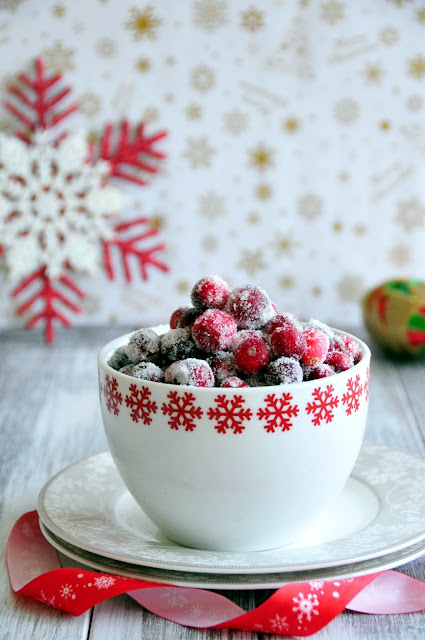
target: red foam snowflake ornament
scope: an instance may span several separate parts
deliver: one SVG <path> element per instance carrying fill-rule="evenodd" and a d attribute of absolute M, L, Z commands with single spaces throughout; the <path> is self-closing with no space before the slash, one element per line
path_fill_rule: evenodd
<path fill-rule="evenodd" d="M 62 106 L 71 92 L 71 87 L 59 88 L 62 74 L 47 75 L 42 58 L 37 58 L 33 77 L 23 72 L 17 75 L 17 83 L 8 89 L 14 100 L 5 101 L 5 108 L 20 122 L 14 136 L 0 135 L 0 255 L 9 274 L 18 283 L 11 295 L 16 299 L 25 294 L 30 296 L 17 307 L 17 315 L 29 314 L 27 329 L 43 322 L 46 342 L 54 341 L 54 324 L 58 322 L 69 328 L 72 324 L 64 311 L 81 312 L 79 301 L 86 295 L 74 281 L 74 274 L 80 272 L 91 274 L 102 264 L 110 280 L 116 277 L 116 260 L 121 261 L 123 274 L 128 283 L 132 280 L 132 265 L 136 264 L 142 279 L 146 280 L 152 268 L 167 272 L 170 268 L 159 258 L 166 245 L 161 242 L 150 246 L 150 241 L 160 233 L 147 216 L 124 221 L 118 219 L 125 198 L 117 187 L 120 179 L 143 187 L 146 183 L 145 175 L 158 172 L 158 162 L 166 156 L 155 145 L 167 135 L 164 130 L 148 137 L 143 123 L 133 127 L 126 121 L 119 125 L 107 124 L 98 144 L 89 144 L 84 133 L 58 132 L 57 127 L 79 108 L 77 104 Z"/>

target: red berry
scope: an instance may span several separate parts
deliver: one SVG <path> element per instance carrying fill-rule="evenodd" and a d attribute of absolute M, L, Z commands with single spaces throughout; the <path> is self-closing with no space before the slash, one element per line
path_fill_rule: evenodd
<path fill-rule="evenodd" d="M 233 353 L 226 351 L 220 351 L 213 354 L 206 359 L 210 365 L 217 383 L 221 384 L 226 378 L 233 377 L 236 375 L 236 365 Z"/>
<path fill-rule="evenodd" d="M 245 329 L 259 329 L 266 325 L 275 314 L 272 302 L 266 292 L 259 287 L 247 284 L 232 290 L 226 304 L 226 311 L 232 315 L 237 322 L 238 328 Z"/>
<path fill-rule="evenodd" d="M 309 380 L 314 380 L 335 375 L 335 371 L 332 367 L 327 364 L 320 364 L 310 367 L 306 367 L 304 371 L 304 380 L 308 381 Z"/>
<path fill-rule="evenodd" d="M 199 280 L 193 287 L 191 293 L 191 299 L 194 306 L 199 309 L 214 308 L 223 309 L 230 293 L 230 289 L 228 285 L 223 279 L 216 275 L 210 275 Z"/>
<path fill-rule="evenodd" d="M 320 330 L 315 328 L 308 328 L 303 332 L 306 342 L 306 347 L 301 357 L 302 363 L 306 366 L 312 366 L 323 363 L 326 357 L 329 347 L 330 342 L 328 336 Z"/>
<path fill-rule="evenodd" d="M 214 387 L 214 377 L 211 369 L 208 363 L 204 360 L 193 358 L 190 358 L 172 363 L 165 371 L 165 382 L 174 384 L 201 387 Z"/>
<path fill-rule="evenodd" d="M 361 358 L 361 349 L 359 343 L 355 339 L 350 336 L 342 334 L 335 336 L 333 343 L 333 347 L 337 350 L 341 350 L 346 352 L 352 356 L 354 364 L 357 364 Z"/>
<path fill-rule="evenodd" d="M 176 309 L 171 315 L 169 323 L 171 329 L 180 328 L 185 328 L 191 326 L 199 314 L 193 307 L 187 306 L 183 306 Z"/>
<path fill-rule="evenodd" d="M 224 381 L 221 385 L 222 388 L 239 388 L 248 387 L 250 386 L 246 383 L 240 378 L 236 376 L 231 376 L 224 380 Z"/>
<path fill-rule="evenodd" d="M 270 336 L 270 345 L 274 355 L 292 357 L 299 359 L 303 354 L 306 347 L 306 340 L 304 334 L 297 329 L 294 325 L 290 324 L 276 328 Z"/>
<path fill-rule="evenodd" d="M 351 355 L 345 352 L 333 350 L 328 352 L 325 360 L 325 364 L 329 365 L 335 369 L 335 371 L 339 372 L 344 371 L 350 369 L 353 365 L 353 359 Z"/>
<path fill-rule="evenodd" d="M 228 349 L 231 345 L 237 331 L 236 321 L 227 313 L 216 309 L 208 309 L 197 318 L 192 327 L 192 336 L 197 346 L 201 349 L 208 352 L 213 352 Z"/>
<path fill-rule="evenodd" d="M 235 352 L 235 360 L 237 368 L 241 371 L 247 374 L 257 374 L 261 369 L 267 365 L 270 359 L 270 350 L 266 342 L 262 336 L 253 335 L 248 337 L 240 343 Z"/>
<path fill-rule="evenodd" d="M 303 370 L 298 360 L 284 356 L 281 357 L 271 362 L 267 368 L 265 375 L 265 380 L 268 385 L 290 384 L 300 382 L 303 380 Z"/>
<path fill-rule="evenodd" d="M 280 313 L 273 317 L 266 325 L 264 329 L 267 335 L 271 335 L 275 329 L 281 327 L 285 327 L 289 325 L 295 326 L 300 330 L 302 329 L 302 325 L 300 321 L 293 314 L 289 313 Z"/>

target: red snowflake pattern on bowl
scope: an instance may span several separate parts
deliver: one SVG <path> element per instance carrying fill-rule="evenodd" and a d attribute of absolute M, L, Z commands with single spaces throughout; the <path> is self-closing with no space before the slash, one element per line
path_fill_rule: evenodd
<path fill-rule="evenodd" d="M 366 378 L 363 387 L 363 394 L 366 402 L 368 402 L 369 398 L 370 378 L 370 367 L 368 367 L 366 371 Z"/>
<path fill-rule="evenodd" d="M 184 427 L 185 431 L 192 431 L 196 428 L 195 420 L 201 418 L 203 414 L 201 407 L 194 405 L 195 396 L 191 392 L 186 392 L 182 395 L 180 395 L 175 391 L 170 391 L 167 396 L 169 403 L 164 402 L 162 405 L 161 410 L 164 416 L 169 416 L 168 425 L 175 430 L 179 430 L 179 427 Z"/>
<path fill-rule="evenodd" d="M 334 409 L 339 405 L 339 398 L 333 394 L 335 388 L 331 385 L 327 385 L 323 391 L 320 387 L 314 389 L 312 395 L 313 401 L 306 404 L 306 410 L 308 414 L 313 414 L 312 422 L 314 426 L 319 426 L 323 420 L 327 423 L 333 422 L 334 414 Z"/>
<path fill-rule="evenodd" d="M 134 422 L 142 421 L 144 425 L 149 425 L 152 421 L 151 414 L 157 412 L 157 405 L 155 401 L 150 400 L 151 392 L 146 386 L 138 390 L 136 384 L 131 384 L 129 387 L 129 393 L 125 398 L 125 403 L 128 408 L 131 408 L 130 416 Z"/>
<path fill-rule="evenodd" d="M 274 433 L 276 430 L 289 431 L 293 425 L 291 419 L 298 415 L 299 409 L 297 405 L 290 404 L 293 399 L 292 394 L 284 392 L 279 399 L 275 394 L 270 394 L 265 397 L 265 403 L 266 407 L 260 407 L 257 413 L 259 420 L 265 419 L 264 429 L 269 433 Z"/>
<path fill-rule="evenodd" d="M 103 392 L 105 399 L 107 409 L 110 413 L 114 413 L 114 415 L 118 415 L 120 410 L 120 406 L 123 402 L 123 398 L 121 392 L 118 392 L 118 381 L 114 378 L 106 374 L 105 378 L 105 382 L 103 386 Z"/>
<path fill-rule="evenodd" d="M 358 373 L 355 377 L 351 377 L 347 382 L 347 391 L 343 394 L 342 398 L 342 402 L 345 406 L 346 414 L 350 415 L 354 412 L 358 411 L 360 406 L 360 399 L 364 389 L 363 385 L 360 382 L 360 376 Z"/>
<path fill-rule="evenodd" d="M 251 420 L 252 414 L 251 409 L 242 408 L 245 400 L 242 396 L 238 395 L 226 398 L 226 396 L 220 394 L 215 399 L 216 407 L 210 407 L 208 410 L 208 416 L 211 421 L 216 420 L 215 430 L 219 433 L 224 434 L 231 430 L 235 434 L 241 434 L 245 428 L 243 422 Z"/>

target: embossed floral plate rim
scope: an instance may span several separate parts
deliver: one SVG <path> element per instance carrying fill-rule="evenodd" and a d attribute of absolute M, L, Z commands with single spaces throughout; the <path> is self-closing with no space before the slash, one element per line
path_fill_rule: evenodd
<path fill-rule="evenodd" d="M 270 573 L 303 571 L 356 563 L 393 553 L 425 539 L 425 460 L 377 443 L 365 442 L 350 480 L 354 479 L 376 496 L 378 507 L 376 515 L 360 529 L 331 541 L 305 547 L 286 547 L 259 552 L 216 552 L 186 548 L 165 538 L 161 540 L 148 540 L 132 528 L 124 525 L 117 519 L 115 508 L 120 498 L 128 493 L 114 465 L 109 452 L 103 452 L 84 459 L 64 469 L 46 483 L 39 494 L 38 511 L 43 524 L 61 540 L 91 553 L 123 562 L 164 569 L 208 573 Z M 134 502 L 134 509 L 141 513 L 139 507 Z"/>
<path fill-rule="evenodd" d="M 230 590 L 257 589 L 275 589 L 291 582 L 297 582 L 347 579 L 395 568 L 412 561 L 425 554 L 425 540 L 396 552 L 365 561 L 346 565 L 318 569 L 289 572 L 257 574 L 219 574 L 188 572 L 147 567 L 119 561 L 97 555 L 68 544 L 61 540 L 46 528 L 40 520 L 40 529 L 47 540 L 58 551 L 72 560 L 93 569 L 125 577 L 151 581 L 175 586 L 210 589 Z M 68 566 L 68 563 L 61 561 L 62 566 Z"/>

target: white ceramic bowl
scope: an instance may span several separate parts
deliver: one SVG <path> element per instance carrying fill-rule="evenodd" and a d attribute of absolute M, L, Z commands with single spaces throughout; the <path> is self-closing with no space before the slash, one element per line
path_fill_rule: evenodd
<path fill-rule="evenodd" d="M 129 334 L 112 341 L 102 348 L 98 356 L 101 411 L 110 450 L 117 468 L 127 488 L 147 515 L 171 539 L 186 546 L 210 550 L 239 551 L 265 550 L 291 543 L 308 531 L 330 503 L 343 489 L 356 461 L 363 439 L 368 405 L 370 350 L 361 340 L 362 360 L 351 369 L 323 379 L 286 385 L 251 388 L 199 388 L 146 381 L 130 377 L 113 370 L 107 363 L 115 349 L 128 341 Z"/>

